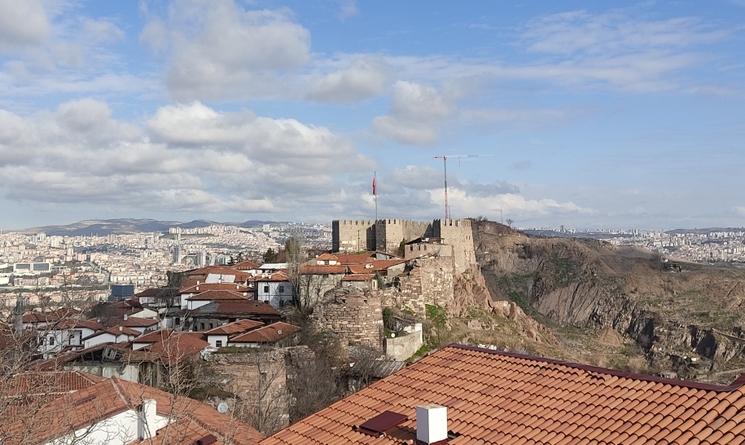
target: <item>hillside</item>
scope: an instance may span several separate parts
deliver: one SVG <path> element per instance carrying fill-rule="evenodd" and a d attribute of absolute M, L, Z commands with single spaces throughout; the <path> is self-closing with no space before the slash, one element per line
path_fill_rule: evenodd
<path fill-rule="evenodd" d="M 43 226 L 25 229 L 20 231 L 30 233 L 44 233 L 48 235 L 69 236 L 83 236 L 90 235 L 103 236 L 113 234 L 152 232 L 166 232 L 171 227 L 179 227 L 186 229 L 205 227 L 215 224 L 233 225 L 246 228 L 258 227 L 271 221 L 250 220 L 242 222 L 227 223 L 204 220 L 195 220 L 187 222 L 171 221 L 163 221 L 151 219 L 120 218 L 118 219 L 85 220 L 65 225 L 57 225 Z"/>
<path fill-rule="evenodd" d="M 492 222 L 473 222 L 477 257 L 492 301 L 512 301 L 553 334 L 557 342 L 548 352 L 560 356 L 607 366 L 634 368 L 705 380 L 729 381 L 745 367 L 745 337 L 741 329 L 745 324 L 745 269 L 666 262 L 661 257 L 640 249 L 615 247 L 607 243 L 588 239 L 548 238 L 529 236 Z"/>

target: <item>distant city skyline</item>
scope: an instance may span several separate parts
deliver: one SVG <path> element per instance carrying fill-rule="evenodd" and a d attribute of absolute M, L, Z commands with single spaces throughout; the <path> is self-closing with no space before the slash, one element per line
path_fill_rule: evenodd
<path fill-rule="evenodd" d="M 660 229 L 745 226 L 745 136 L 745 27 L 745 4 L 742 0 L 658 2 L 457 2 L 324 0 L 320 2 L 257 0 L 101 2 L 56 0 L 0 1 L 0 205 L 2 230 L 71 223 L 87 219 L 133 218 L 233 221 L 253 219 L 314 222 L 375 217 L 371 181 L 376 171 L 380 216 L 429 220 L 443 215 L 442 163 L 434 155 L 469 156 L 448 161 L 449 198 L 453 217 L 509 218 L 519 227 L 633 228 Z"/>

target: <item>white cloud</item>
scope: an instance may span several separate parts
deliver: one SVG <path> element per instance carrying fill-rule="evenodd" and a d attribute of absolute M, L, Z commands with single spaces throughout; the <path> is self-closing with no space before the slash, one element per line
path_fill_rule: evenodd
<path fill-rule="evenodd" d="M 301 67 L 310 59 L 310 36 L 308 31 L 296 22 L 287 10 L 248 10 L 230 0 L 219 0 L 212 2 L 200 2 L 184 0 L 172 3 L 166 24 L 155 18 L 147 24 L 140 38 L 157 50 L 170 49 L 167 82 L 172 95 L 180 100 L 245 97 L 260 93 L 265 83 L 273 81 L 283 72 Z"/>
<path fill-rule="evenodd" d="M 22 1 L 10 0 L 0 0 L 0 50 L 16 49 L 23 46 L 40 44 L 51 34 L 51 28 L 48 17 L 40 0 L 26 0 Z"/>
<path fill-rule="evenodd" d="M 315 78 L 307 97 L 313 100 L 344 103 L 356 102 L 379 94 L 386 88 L 388 77 L 386 70 L 381 62 L 368 58 L 360 58 L 351 62 L 349 66 L 340 69 Z"/>
<path fill-rule="evenodd" d="M 720 40 L 727 35 L 726 31 L 711 28 L 701 23 L 699 19 L 688 17 L 680 17 L 661 20 L 643 20 L 633 19 L 619 12 L 600 14 L 594 14 L 584 11 L 572 11 L 547 16 L 531 21 L 526 28 L 523 37 L 530 51 L 545 53 L 566 55 L 580 53 L 601 56 L 636 53 L 640 51 L 649 51 L 654 49 L 665 50 L 672 48 L 682 48 L 694 45 L 712 43 Z"/>
<path fill-rule="evenodd" d="M 437 140 L 438 132 L 442 122 L 453 112 L 453 105 L 432 87 L 405 81 L 399 81 L 394 84 L 391 109 L 388 115 L 376 117 L 373 122 L 374 129 L 382 135 L 403 143 L 418 145 L 425 145 L 433 143 Z"/>
<path fill-rule="evenodd" d="M 108 205 L 122 209 L 142 208 L 168 212 L 291 212 L 298 207 L 326 209 L 334 205 L 328 198 L 344 186 L 347 176 L 370 168 L 370 161 L 359 154 L 351 144 L 325 128 L 309 126 L 293 119 L 271 119 L 248 112 L 221 112 L 199 103 L 161 107 L 143 127 L 115 119 L 106 103 L 89 98 L 62 104 L 55 110 L 23 117 L 0 109 L 0 193 L 11 199 L 46 204 L 69 202 L 78 205 Z"/>
<path fill-rule="evenodd" d="M 593 212 L 589 209 L 583 208 L 570 201 L 560 202 L 553 199 L 530 199 L 520 194 L 514 193 L 474 194 L 462 188 L 449 188 L 448 192 L 451 211 L 454 215 L 465 216 L 482 215 L 492 217 L 501 215 L 500 211 L 514 219 L 520 219 L 540 217 L 550 215 L 573 213 L 588 214 Z M 444 192 L 441 188 L 430 191 L 430 198 L 433 203 L 442 203 Z"/>

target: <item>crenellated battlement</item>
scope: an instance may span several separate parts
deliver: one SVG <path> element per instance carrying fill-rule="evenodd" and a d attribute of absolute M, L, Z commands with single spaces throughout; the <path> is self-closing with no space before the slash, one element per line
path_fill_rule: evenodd
<path fill-rule="evenodd" d="M 453 252 L 447 256 L 453 256 L 456 270 L 462 271 L 475 264 L 475 248 L 473 243 L 472 224 L 470 219 L 435 219 L 431 221 L 420 221 L 392 218 L 373 220 L 332 220 L 332 251 L 355 252 L 365 250 L 376 250 L 406 256 L 406 252 L 400 250 L 401 244 L 420 238 L 439 238 L 442 244 L 450 246 L 448 252 Z M 414 249 L 409 249 L 409 255 L 413 255 Z M 440 255 L 446 252 L 441 250 Z"/>

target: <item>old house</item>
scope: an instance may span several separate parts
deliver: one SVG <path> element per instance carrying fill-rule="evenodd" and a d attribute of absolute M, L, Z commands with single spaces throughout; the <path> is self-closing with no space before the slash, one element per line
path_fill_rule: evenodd
<path fill-rule="evenodd" d="M 256 300 L 268 303 L 276 308 L 280 308 L 286 305 L 294 303 L 294 289 L 286 271 L 278 271 L 267 275 L 259 276 L 254 279 L 255 287 Z"/>
<path fill-rule="evenodd" d="M 229 340 L 232 337 L 243 334 L 254 329 L 264 326 L 264 323 L 255 320 L 247 319 L 243 319 L 222 325 L 204 332 L 204 334 L 211 347 L 218 348 L 228 346 Z"/>
<path fill-rule="evenodd" d="M 0 440 L 5 445 L 36 443 L 41 444 L 84 443 L 92 445 L 110 445 L 172 443 L 204 444 L 229 443 L 248 445 L 257 444 L 262 435 L 249 426 L 230 417 L 201 402 L 181 396 L 176 396 L 151 387 L 115 378 L 102 378 L 79 373 L 65 371 L 51 374 L 44 373 L 22 374 L 13 377 L 13 387 L 26 388 L 24 400 L 13 407 L 16 415 L 6 420 L 0 434 Z"/>
<path fill-rule="evenodd" d="M 194 310 L 184 313 L 184 327 L 190 330 L 197 331 L 205 331 L 232 322 L 242 319 L 250 319 L 260 321 L 266 324 L 281 320 L 281 315 L 269 303 L 251 300 L 244 299 L 240 300 L 223 300 L 213 301 Z"/>
<path fill-rule="evenodd" d="M 300 332 L 300 328 L 294 325 L 282 322 L 276 322 L 274 323 L 249 330 L 244 333 L 230 337 L 228 341 L 228 346 L 241 347 L 249 347 L 256 348 L 264 346 L 287 346 L 295 343 L 295 335 Z"/>

